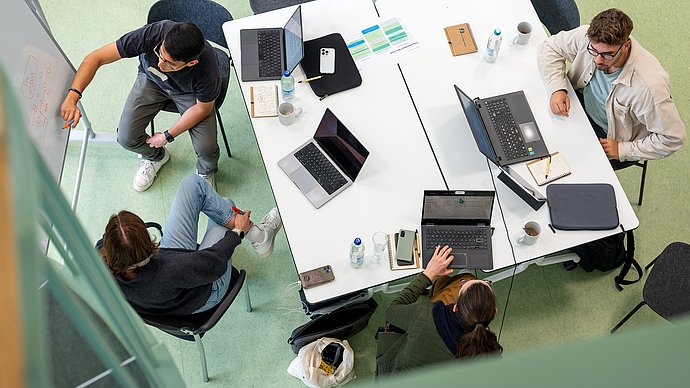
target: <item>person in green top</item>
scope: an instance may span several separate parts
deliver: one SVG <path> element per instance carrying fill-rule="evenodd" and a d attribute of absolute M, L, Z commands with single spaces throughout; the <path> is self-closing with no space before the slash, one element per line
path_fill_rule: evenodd
<path fill-rule="evenodd" d="M 426 297 L 420 298 L 427 287 L 431 286 L 433 281 L 446 276 L 454 271 L 447 267 L 453 259 L 451 248 L 438 246 L 424 272 L 417 275 L 391 304 L 386 313 L 387 324 L 386 330 L 377 334 L 377 373 L 383 375 L 453 359 L 466 359 L 489 353 L 501 353 L 502 349 L 495 334 L 488 328 L 497 311 L 496 299 L 489 282 L 475 279 L 463 281 L 459 290 L 456 303 L 445 305 L 441 300 L 433 303 Z"/>

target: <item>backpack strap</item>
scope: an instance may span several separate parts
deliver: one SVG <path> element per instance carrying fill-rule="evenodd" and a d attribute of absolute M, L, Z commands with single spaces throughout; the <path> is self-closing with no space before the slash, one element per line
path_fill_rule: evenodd
<path fill-rule="evenodd" d="M 623 290 L 623 285 L 629 285 L 638 282 L 642 277 L 642 270 L 640 265 L 634 258 L 635 245 L 634 244 L 634 235 L 632 230 L 626 231 L 626 240 L 625 259 L 621 270 L 618 276 L 614 279 L 616 287 L 619 291 Z M 638 275 L 635 280 L 625 280 L 625 279 L 632 265 L 635 269 Z"/>

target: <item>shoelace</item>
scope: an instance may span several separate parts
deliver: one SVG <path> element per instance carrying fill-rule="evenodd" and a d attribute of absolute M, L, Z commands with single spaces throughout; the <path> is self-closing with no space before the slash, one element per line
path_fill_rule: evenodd
<path fill-rule="evenodd" d="M 273 216 L 273 215 L 269 213 L 266 217 L 262 223 L 262 225 L 268 227 L 272 228 L 272 229 L 277 227 L 277 218 Z"/>
<path fill-rule="evenodd" d="M 147 177 L 149 175 L 149 171 L 152 170 L 153 172 L 153 176 L 156 176 L 156 172 L 152 161 L 148 160 L 142 160 L 142 166 L 144 169 L 144 173 Z"/>

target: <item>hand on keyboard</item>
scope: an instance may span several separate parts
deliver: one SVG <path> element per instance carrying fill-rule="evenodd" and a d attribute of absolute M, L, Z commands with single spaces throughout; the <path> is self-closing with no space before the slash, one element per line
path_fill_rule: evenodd
<path fill-rule="evenodd" d="M 454 260 L 454 256 L 450 255 L 452 248 L 446 245 L 445 247 L 437 246 L 431 259 L 427 265 L 424 273 L 432 282 L 438 278 L 453 273 L 453 270 L 448 268 L 448 265 Z"/>

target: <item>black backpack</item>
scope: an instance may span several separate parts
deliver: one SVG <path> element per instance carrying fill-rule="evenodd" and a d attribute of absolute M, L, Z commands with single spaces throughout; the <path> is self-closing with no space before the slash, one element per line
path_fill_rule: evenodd
<path fill-rule="evenodd" d="M 587 272 L 591 272 L 595 269 L 604 272 L 623 266 L 618 276 L 614 278 L 617 289 L 621 291 L 623 285 L 633 284 L 639 281 L 642 276 L 642 271 L 640 265 L 634 258 L 634 252 L 635 248 L 633 231 L 631 230 L 570 248 L 570 249 L 580 257 L 579 265 Z M 624 280 L 631 267 L 634 267 L 638 276 L 636 280 Z"/>

